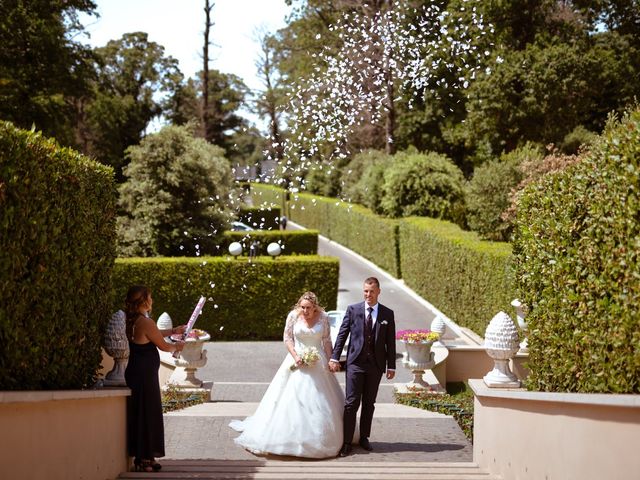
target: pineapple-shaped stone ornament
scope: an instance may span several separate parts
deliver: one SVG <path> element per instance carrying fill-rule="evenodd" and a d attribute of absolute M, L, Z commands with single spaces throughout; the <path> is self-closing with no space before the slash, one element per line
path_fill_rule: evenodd
<path fill-rule="evenodd" d="M 126 317 L 124 311 L 119 310 L 112 315 L 107 325 L 104 340 L 104 348 L 107 354 L 111 356 L 114 360 L 114 365 L 111 371 L 106 374 L 104 381 L 104 386 L 126 386 L 126 381 L 124 375 L 128 361 L 129 355 L 129 345 L 126 336 Z"/>
<path fill-rule="evenodd" d="M 515 388 L 520 387 L 520 383 L 516 376 L 511 372 L 509 365 L 509 360 L 514 357 L 519 348 L 519 337 L 517 328 L 509 315 L 501 311 L 493 317 L 485 332 L 485 346 L 487 354 L 494 360 L 494 368 L 483 377 L 485 384 L 490 387 Z"/>

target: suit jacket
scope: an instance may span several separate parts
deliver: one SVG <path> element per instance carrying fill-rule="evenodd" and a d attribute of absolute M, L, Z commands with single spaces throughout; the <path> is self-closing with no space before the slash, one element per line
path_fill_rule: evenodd
<path fill-rule="evenodd" d="M 350 335 L 349 345 L 347 351 L 347 367 L 355 363 L 363 349 L 364 343 L 365 301 L 351 305 L 347 309 L 340 328 L 332 354 L 332 359 L 338 362 L 348 336 Z M 378 313 L 374 328 L 374 357 L 377 365 L 383 372 L 387 369 L 395 369 L 396 352 L 395 343 L 395 327 L 394 314 L 392 310 L 379 303 L 378 308 Z"/>

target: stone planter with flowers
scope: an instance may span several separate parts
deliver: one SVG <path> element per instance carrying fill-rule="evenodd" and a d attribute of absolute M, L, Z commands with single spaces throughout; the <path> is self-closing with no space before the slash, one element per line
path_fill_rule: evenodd
<path fill-rule="evenodd" d="M 433 390 L 423 378 L 424 373 L 435 366 L 434 353 L 430 350 L 433 345 L 439 338 L 439 333 L 424 329 L 426 330 L 402 330 L 397 332 L 396 339 L 404 343 L 407 355 L 403 360 L 403 365 L 412 371 L 414 377 L 412 381 L 406 384 L 406 388 L 410 390 Z"/>

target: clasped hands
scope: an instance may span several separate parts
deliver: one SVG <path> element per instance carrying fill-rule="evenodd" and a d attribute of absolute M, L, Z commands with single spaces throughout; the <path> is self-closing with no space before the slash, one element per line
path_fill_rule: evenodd
<path fill-rule="evenodd" d="M 341 370 L 340 365 L 340 363 L 334 360 L 330 360 L 329 363 L 329 369 L 331 372 L 336 373 L 340 371 Z M 395 370 L 387 370 L 386 374 L 386 378 L 389 380 L 393 379 L 395 375 Z"/>

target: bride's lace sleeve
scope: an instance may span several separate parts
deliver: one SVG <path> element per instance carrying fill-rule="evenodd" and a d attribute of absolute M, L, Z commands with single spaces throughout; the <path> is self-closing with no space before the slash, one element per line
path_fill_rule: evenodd
<path fill-rule="evenodd" d="M 331 339 L 330 332 L 329 318 L 325 311 L 321 315 L 320 321 L 322 322 L 322 343 L 324 348 L 327 353 L 328 358 L 330 358 L 333 348 Z"/>
<path fill-rule="evenodd" d="M 295 310 L 288 314 L 284 331 L 283 338 L 285 345 L 293 347 L 295 345 L 294 338 L 294 333 L 293 331 L 296 318 L 296 314 Z"/>

